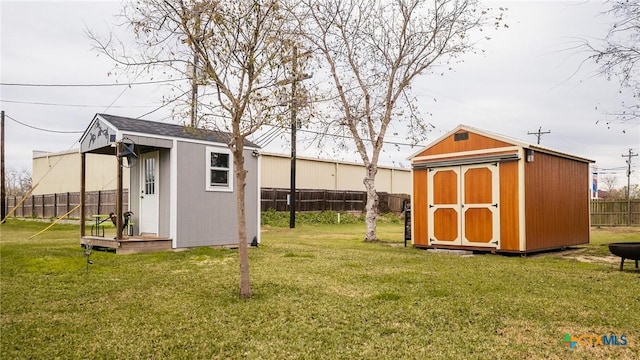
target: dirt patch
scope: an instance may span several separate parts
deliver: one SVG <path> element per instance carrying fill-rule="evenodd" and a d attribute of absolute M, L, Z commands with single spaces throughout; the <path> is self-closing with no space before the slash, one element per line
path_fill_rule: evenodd
<path fill-rule="evenodd" d="M 598 232 L 602 232 L 621 233 L 636 233 L 640 234 L 640 227 L 593 227 L 592 226 L 591 231 Z"/>
<path fill-rule="evenodd" d="M 616 264 L 620 264 L 620 258 L 612 255 L 606 256 L 581 255 L 577 255 L 573 256 L 569 255 L 568 258 L 572 258 L 580 262 L 595 263 Z"/>
<path fill-rule="evenodd" d="M 400 242 L 380 242 L 383 243 L 385 245 L 387 245 L 393 247 L 404 247 L 404 243 Z M 411 244 L 407 244 L 407 247 L 411 247 L 412 246 Z"/>

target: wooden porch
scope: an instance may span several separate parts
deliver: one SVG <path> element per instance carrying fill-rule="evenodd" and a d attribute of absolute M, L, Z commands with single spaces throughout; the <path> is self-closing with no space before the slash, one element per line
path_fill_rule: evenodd
<path fill-rule="evenodd" d="M 172 250 L 172 239 L 165 237 L 161 237 L 146 235 L 136 236 L 124 237 L 119 240 L 112 237 L 88 236 L 81 237 L 81 247 L 91 246 L 95 249 L 115 250 L 116 254 L 129 254 Z"/>
<path fill-rule="evenodd" d="M 131 164 L 133 158 L 139 157 L 134 151 L 141 153 L 146 149 L 156 149 L 158 145 L 156 140 L 151 144 L 136 144 L 130 139 L 126 137 L 116 139 L 117 131 L 98 121 L 97 116 L 81 138 L 81 146 L 80 219 L 87 219 L 86 206 L 86 154 L 91 153 L 116 156 L 118 162 L 116 182 L 116 205 L 113 227 L 102 224 L 114 214 L 92 214 L 93 222 L 81 221 L 80 232 L 80 242 L 83 247 L 90 247 L 94 249 L 115 250 L 116 254 L 127 254 L 162 251 L 172 250 L 173 242 L 171 238 L 152 235 L 126 235 L 134 233 L 130 217 L 125 223 L 123 208 L 123 158 L 127 157 L 127 163 Z"/>

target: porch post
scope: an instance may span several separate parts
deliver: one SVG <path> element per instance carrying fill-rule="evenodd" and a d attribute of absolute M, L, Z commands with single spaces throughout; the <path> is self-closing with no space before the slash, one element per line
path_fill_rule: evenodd
<path fill-rule="evenodd" d="M 80 177 L 81 175 L 80 192 L 80 236 L 83 237 L 85 236 L 85 190 L 86 190 L 85 186 L 86 164 L 86 158 L 85 153 L 81 152 L 80 157 L 81 155 L 81 172 Z"/>
<path fill-rule="evenodd" d="M 117 219 L 116 222 L 116 239 L 121 241 L 123 231 L 122 227 L 123 223 L 123 170 L 122 164 L 123 160 L 121 156 L 121 141 L 116 144 L 117 170 L 117 183 L 116 206 Z"/>

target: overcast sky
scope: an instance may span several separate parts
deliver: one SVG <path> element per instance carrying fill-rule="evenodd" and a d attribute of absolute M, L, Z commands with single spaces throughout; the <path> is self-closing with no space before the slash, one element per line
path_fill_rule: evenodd
<path fill-rule="evenodd" d="M 420 100 L 420 111 L 435 127 L 425 144 L 438 138 L 461 123 L 535 144 L 537 137 L 526 134 L 540 129 L 552 132 L 542 136 L 541 145 L 560 151 L 595 160 L 604 176 L 615 176 L 619 185 L 626 185 L 624 154 L 632 147 L 636 154 L 640 149 L 640 123 L 605 126 L 605 111 L 615 111 L 623 99 L 617 84 L 594 75 L 595 66 L 589 64 L 579 67 L 586 55 L 570 49 L 578 39 L 598 39 L 605 35 L 611 19 L 598 15 L 606 8 L 601 1 L 486 1 L 487 6 L 508 8 L 506 22 L 510 28 L 493 33 L 491 40 L 480 45 L 484 55 L 469 55 L 450 72 L 423 75 L 413 86 L 414 93 Z M 118 25 L 114 16 L 122 9 L 119 1 L 12 1 L 0 0 L 0 72 L 2 84 L 104 84 L 127 81 L 123 77 L 108 75 L 114 64 L 91 49 L 91 43 L 85 33 L 87 27 L 105 35 Z M 32 150 L 58 152 L 77 148 L 80 134 L 88 125 L 95 113 L 104 112 L 123 116 L 138 117 L 161 106 L 164 89 L 155 85 L 124 87 L 34 87 L 0 85 L 0 107 L 6 114 L 6 167 L 31 170 Z M 418 150 L 407 146 L 387 146 L 381 160 L 383 164 L 408 167 L 406 157 Z M 302 135 L 298 150 L 301 155 L 329 157 L 330 153 L 317 151 Z M 164 108 L 143 117 L 150 120 L 175 122 Z M 289 149 L 286 141 L 273 141 L 265 150 L 270 152 L 287 153 Z M 640 157 L 635 157 L 632 184 L 639 183 Z M 340 160 L 356 160 L 357 156 L 352 151 L 337 155 Z M 389 136 L 388 141 L 407 143 L 406 138 Z M 402 129 L 392 128 L 392 132 L 402 133 Z M 42 131 L 28 126 L 54 131 Z"/>

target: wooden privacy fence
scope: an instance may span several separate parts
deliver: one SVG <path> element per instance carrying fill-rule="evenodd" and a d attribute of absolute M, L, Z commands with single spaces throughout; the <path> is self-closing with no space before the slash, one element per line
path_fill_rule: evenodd
<path fill-rule="evenodd" d="M 32 195 L 19 205 L 12 216 L 26 218 L 56 218 L 68 212 L 80 204 L 80 192 L 73 193 L 63 193 L 36 195 Z M 88 217 L 94 214 L 108 214 L 111 212 L 116 212 L 116 190 L 106 190 L 104 191 L 94 191 L 86 192 L 85 205 L 85 212 Z M 21 197 L 7 197 L 7 212 L 20 202 Z M 127 211 L 128 197 L 128 191 L 123 191 L 123 211 Z M 66 216 L 69 218 L 79 218 L 81 209 L 77 209 Z"/>
<path fill-rule="evenodd" d="M 625 200 L 600 200 L 596 199 L 591 201 L 590 208 L 592 226 L 640 226 L 640 199 L 634 199 L 630 201 L 631 209 L 631 224 L 629 224 L 629 203 Z"/>
<path fill-rule="evenodd" d="M 364 211 L 366 202 L 366 192 L 362 191 L 318 190 L 311 190 L 301 189 L 296 192 L 296 211 Z M 56 218 L 70 211 L 80 203 L 80 192 L 64 193 L 37 195 L 32 195 L 19 205 L 12 216 L 26 218 Z M 628 204 L 626 200 L 592 200 L 590 205 L 591 221 L 591 226 L 640 226 L 640 199 L 633 199 L 631 203 L 631 225 L 628 224 Z M 94 214 L 108 214 L 116 211 L 116 190 L 106 190 L 104 191 L 91 191 L 86 193 L 85 211 L 88 217 Z M 289 189 L 275 188 L 261 188 L 261 211 L 273 210 L 278 211 L 288 211 Z M 403 200 L 407 200 L 411 197 L 406 194 L 399 194 L 379 193 L 380 200 L 379 207 L 380 212 L 402 212 Z M 20 201 L 22 197 L 6 197 L 7 213 Z M 128 211 L 128 190 L 123 192 L 123 210 Z M 78 219 L 79 215 L 79 208 L 71 213 L 66 217 Z"/>
<path fill-rule="evenodd" d="M 367 196 L 365 191 L 329 190 L 315 190 L 301 189 L 296 191 L 296 211 L 356 211 L 361 212 L 365 210 Z M 261 188 L 261 211 L 273 210 L 278 211 L 285 211 L 289 210 L 289 200 L 290 190 L 281 188 Z M 402 212 L 403 201 L 411 197 L 406 194 L 397 194 L 379 193 L 379 212 Z"/>

